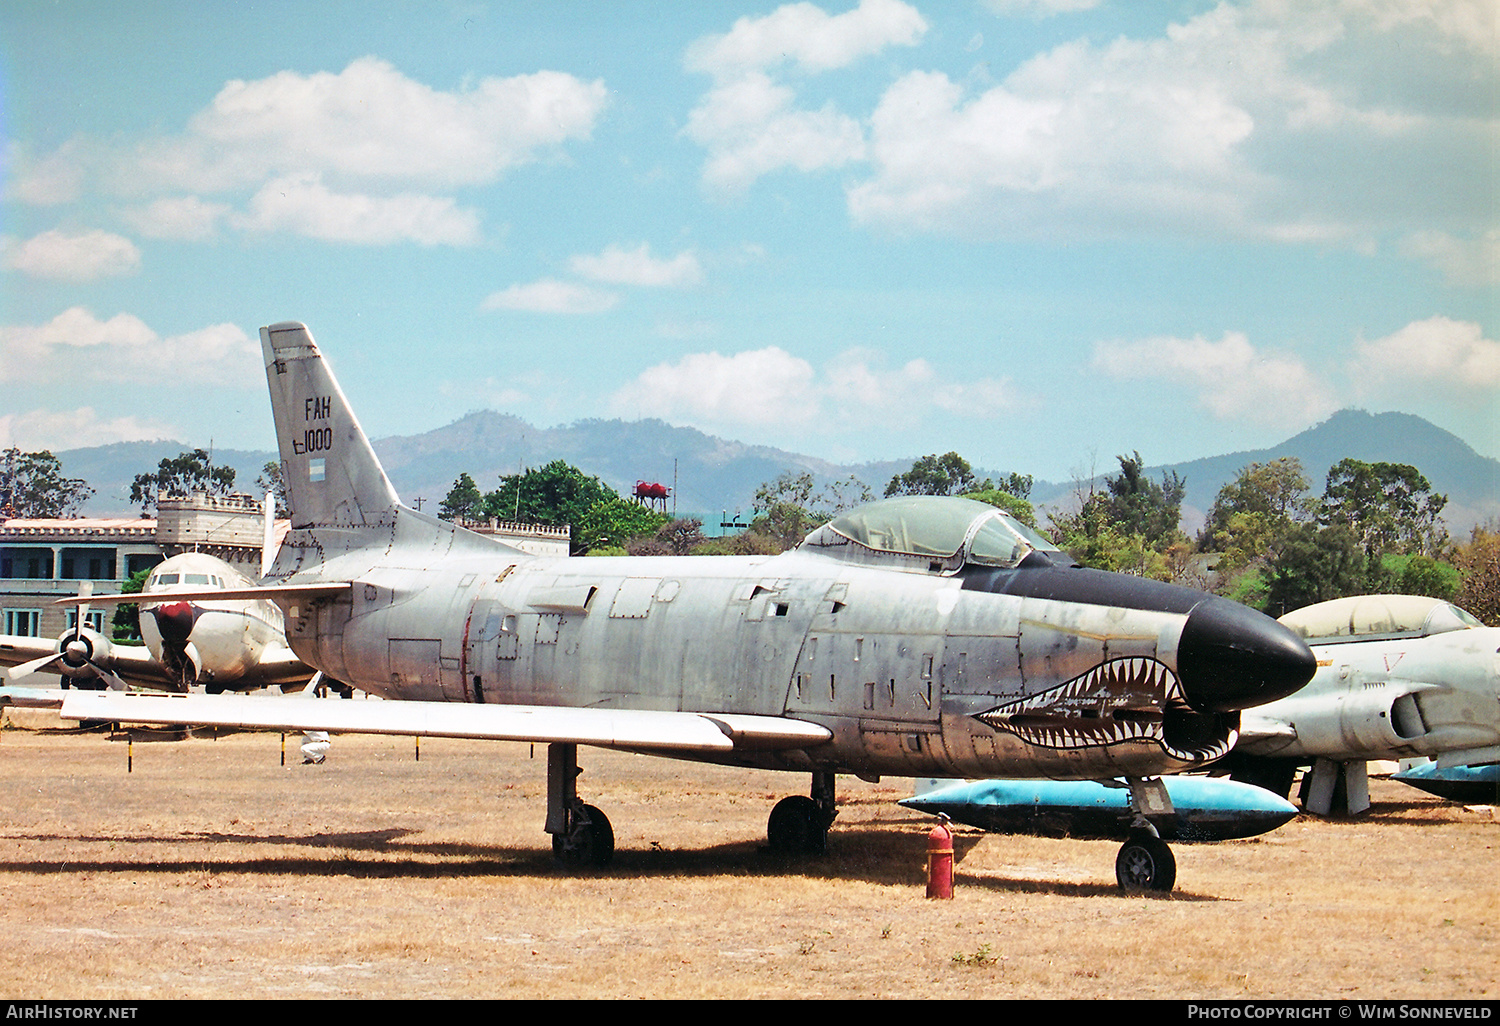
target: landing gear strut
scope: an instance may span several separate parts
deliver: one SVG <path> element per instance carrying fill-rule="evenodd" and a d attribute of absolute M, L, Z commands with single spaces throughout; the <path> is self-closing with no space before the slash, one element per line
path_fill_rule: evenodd
<path fill-rule="evenodd" d="M 785 855 L 821 855 L 826 853 L 827 831 L 837 813 L 835 802 L 835 773 L 819 770 L 812 775 L 811 796 L 794 796 L 783 799 L 773 808 L 768 821 L 767 834 L 769 847 L 772 852 Z"/>
<path fill-rule="evenodd" d="M 1117 883 L 1122 890 L 1135 891 L 1170 892 L 1175 884 L 1175 859 L 1168 845 L 1161 838 L 1152 819 L 1174 817 L 1175 811 L 1161 778 L 1130 778 L 1126 779 L 1131 791 L 1131 808 L 1134 813 L 1129 837 L 1120 850 L 1116 862 Z"/>
<path fill-rule="evenodd" d="M 606 866 L 614 855 L 614 835 L 608 819 L 597 807 L 583 803 L 578 797 L 576 783 L 580 770 L 577 763 L 577 744 L 553 743 L 548 746 L 548 809 L 545 830 L 551 834 L 554 856 L 566 866 L 577 868 Z"/>

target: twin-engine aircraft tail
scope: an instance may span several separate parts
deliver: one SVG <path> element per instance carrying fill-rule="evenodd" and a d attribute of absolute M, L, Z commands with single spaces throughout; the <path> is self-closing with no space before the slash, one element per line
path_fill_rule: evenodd
<path fill-rule="evenodd" d="M 359 423 L 305 325 L 295 322 L 283 322 L 260 329 L 284 481 L 287 488 L 293 529 L 390 527 L 400 501 Z"/>

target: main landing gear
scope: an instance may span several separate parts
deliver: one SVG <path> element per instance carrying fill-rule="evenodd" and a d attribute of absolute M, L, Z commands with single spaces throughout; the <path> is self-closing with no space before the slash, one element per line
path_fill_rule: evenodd
<path fill-rule="evenodd" d="M 1131 791 L 1131 807 L 1134 814 L 1129 834 L 1116 859 L 1116 874 L 1119 887 L 1126 891 L 1170 892 L 1175 884 L 1175 859 L 1168 845 L 1161 839 L 1152 819 L 1174 817 L 1175 811 L 1161 778 L 1131 778 L 1126 779 Z"/>
<path fill-rule="evenodd" d="M 835 802 L 835 774 L 828 771 L 813 772 L 810 796 L 794 796 L 783 799 L 773 808 L 768 821 L 767 835 L 770 851 L 784 855 L 823 855 L 826 851 L 827 831 L 837 813 Z"/>
<path fill-rule="evenodd" d="M 614 852 L 614 835 L 608 819 L 597 807 L 583 803 L 578 797 L 576 783 L 580 770 L 577 763 L 577 744 L 553 743 L 548 746 L 548 808 L 545 830 L 551 834 L 554 857 L 570 868 L 596 868 L 605 866 L 612 860 Z"/>

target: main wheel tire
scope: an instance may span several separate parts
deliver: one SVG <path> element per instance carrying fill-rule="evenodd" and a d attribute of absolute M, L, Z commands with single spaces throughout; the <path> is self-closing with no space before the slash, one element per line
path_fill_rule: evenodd
<path fill-rule="evenodd" d="M 1137 891 L 1170 892 L 1175 883 L 1175 859 L 1168 845 L 1157 837 L 1144 836 L 1131 838 L 1123 845 L 1117 857 L 1116 864 L 1117 883 L 1123 891 Z"/>
<path fill-rule="evenodd" d="M 822 811 L 812 799 L 806 796 L 793 796 L 781 800 L 773 809 L 768 820 L 767 836 L 770 849 L 776 853 L 790 855 L 824 854 L 826 847 L 826 828 Z"/>
<path fill-rule="evenodd" d="M 571 818 L 570 828 L 566 834 L 554 834 L 552 840 L 554 856 L 566 866 L 581 868 L 599 868 L 608 864 L 612 859 L 614 852 L 614 837 L 611 824 L 602 811 L 591 805 L 583 805 Z"/>

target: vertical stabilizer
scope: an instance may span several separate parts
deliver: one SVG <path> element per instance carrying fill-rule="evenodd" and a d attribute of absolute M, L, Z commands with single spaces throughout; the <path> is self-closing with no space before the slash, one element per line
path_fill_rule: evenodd
<path fill-rule="evenodd" d="M 293 528 L 367 528 L 392 525 L 400 502 L 355 416 L 305 325 L 288 321 L 260 329 L 280 456 Z"/>

